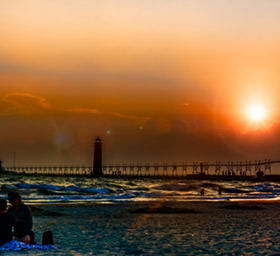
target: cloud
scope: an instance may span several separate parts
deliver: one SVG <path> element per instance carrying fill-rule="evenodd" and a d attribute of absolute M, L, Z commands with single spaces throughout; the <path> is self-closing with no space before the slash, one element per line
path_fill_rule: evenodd
<path fill-rule="evenodd" d="M 36 105 L 42 108 L 46 109 L 50 109 L 52 108 L 50 103 L 44 98 L 33 94 L 27 93 L 9 93 L 5 95 L 2 100 L 6 102 L 10 103 L 17 106 L 23 106 L 27 104 Z"/>
<path fill-rule="evenodd" d="M 81 113 L 85 113 L 99 115 L 103 115 L 115 117 L 124 119 L 136 121 L 141 122 L 145 122 L 152 119 L 149 117 L 144 117 L 133 115 L 124 114 L 115 112 L 102 112 L 96 109 L 88 108 L 84 108 L 80 107 L 78 108 L 72 108 L 67 110 L 68 112 Z"/>
<path fill-rule="evenodd" d="M 63 112 L 78 113 L 84 113 L 92 115 L 100 115 L 114 117 L 140 122 L 145 122 L 151 119 L 150 117 L 143 117 L 134 115 L 130 115 L 116 112 L 103 112 L 98 110 L 94 108 L 78 107 L 71 108 L 69 109 L 65 108 L 61 108 L 53 106 L 48 100 L 40 96 L 29 93 L 14 92 L 16 93 L 9 93 L 5 95 L 0 103 L 0 115 L 28 114 L 40 113 L 44 112 L 55 111 L 63 113 Z"/>
<path fill-rule="evenodd" d="M 48 111 L 52 109 L 52 107 L 50 103 L 44 98 L 39 96 L 28 93 L 8 93 L 2 98 L 2 109 L 1 114 L 4 115 L 11 115 L 19 113 L 23 113 L 27 114 L 36 113 L 44 111 Z M 3 106 L 7 106 L 5 107 L 3 109 Z"/>
<path fill-rule="evenodd" d="M 116 117 L 132 120 L 143 122 L 144 122 L 148 121 L 152 119 L 151 117 L 146 117 L 131 115 L 124 114 L 113 112 L 106 112 L 108 113 L 103 113 L 109 115 Z"/>
<path fill-rule="evenodd" d="M 89 108 L 77 107 L 76 108 L 72 108 L 67 110 L 69 112 L 77 113 L 81 113 L 96 114 L 101 114 L 101 112 L 100 112 L 96 109 Z"/>

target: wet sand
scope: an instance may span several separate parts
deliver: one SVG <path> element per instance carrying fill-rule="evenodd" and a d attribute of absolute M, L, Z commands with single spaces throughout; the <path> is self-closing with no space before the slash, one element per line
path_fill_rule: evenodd
<path fill-rule="evenodd" d="M 280 252 L 280 202 L 242 202 L 238 203 L 222 202 L 188 202 L 180 203 L 152 202 L 150 203 L 110 204 L 52 205 L 35 206 L 41 210 L 33 209 L 35 232 L 39 238 L 44 230 L 53 230 L 58 249 L 54 255 L 274 255 Z M 24 252 L 22 254 L 45 255 L 41 252 Z M 59 214 L 45 214 L 43 210 Z M 175 209 L 179 209 L 178 214 Z"/>

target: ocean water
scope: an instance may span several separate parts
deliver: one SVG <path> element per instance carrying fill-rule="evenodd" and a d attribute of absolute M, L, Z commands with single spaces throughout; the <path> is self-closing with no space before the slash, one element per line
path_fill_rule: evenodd
<path fill-rule="evenodd" d="M 44 230 L 53 230 L 57 249 L 49 251 L 31 250 L 24 250 L 20 252 L 4 252 L 5 255 L 127 255 L 241 255 L 280 255 L 280 205 L 278 201 L 280 194 L 280 183 L 228 182 L 180 180 L 171 181 L 163 180 L 127 180 L 76 178 L 34 177 L 6 175 L 0 178 L 1 190 L 0 197 L 6 197 L 7 191 L 11 189 L 19 191 L 26 203 L 45 210 L 59 213 L 63 216 L 34 216 L 34 229 L 38 243 Z M 130 211 L 151 205 L 156 207 L 167 206 L 190 209 L 195 211 L 185 214 L 135 214 Z M 245 208 L 233 207 L 237 204 L 245 204 Z M 203 197 L 200 193 L 202 187 L 205 192 Z M 217 193 L 220 187 L 222 194 Z"/>
<path fill-rule="evenodd" d="M 181 202 L 182 201 L 234 201 L 257 200 L 276 200 L 280 198 L 280 183 L 262 182 L 226 181 L 210 181 L 204 180 L 200 181 L 194 180 L 151 180 L 147 179 L 135 180 L 110 179 L 106 178 L 92 179 L 94 178 L 81 178 L 34 176 L 1 175 L 0 180 L 0 197 L 6 197 L 7 191 L 12 190 L 17 190 L 22 196 L 25 201 L 30 204 L 71 203 L 86 203 L 90 202 L 101 203 L 116 203 L 135 202 L 156 201 L 160 200 Z M 204 196 L 200 195 L 203 188 Z M 220 189 L 221 194 L 217 193 Z"/>
<path fill-rule="evenodd" d="M 198 213 L 182 214 L 131 214 L 128 210 L 136 207 L 125 204 L 121 205 L 113 205 L 81 206 L 62 207 L 58 210 L 69 215 L 65 217 L 53 218 L 39 217 L 35 218 L 36 235 L 40 236 L 42 230 L 53 229 L 57 247 L 54 255 L 139 255 L 144 256 L 153 255 L 177 255 L 181 256 L 194 255 L 280 255 L 280 217 L 279 219 L 280 209 L 277 204 L 260 205 L 256 208 L 252 208 L 248 210 L 235 210 L 224 208 L 217 203 L 207 202 L 203 203 L 195 202 L 183 206 L 188 208 L 195 209 Z M 46 252 L 36 252 L 36 255 L 47 255 Z M 25 252 L 34 255 L 35 252 Z M 58 211 L 57 207 L 52 209 Z"/>

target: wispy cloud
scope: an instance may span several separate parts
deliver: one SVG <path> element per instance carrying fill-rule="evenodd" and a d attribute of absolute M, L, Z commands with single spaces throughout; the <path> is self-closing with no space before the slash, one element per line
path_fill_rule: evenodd
<path fill-rule="evenodd" d="M 72 108 L 67 110 L 68 112 L 79 113 L 84 113 L 98 115 L 102 115 L 115 117 L 125 119 L 141 122 L 143 122 L 147 121 L 151 119 L 150 117 L 145 117 L 133 115 L 131 115 L 115 112 L 103 112 L 96 109 L 90 108 L 84 108 L 80 107 L 78 108 Z"/>
<path fill-rule="evenodd" d="M 7 115 L 7 113 L 13 114 L 18 113 L 24 113 L 28 114 L 40 112 L 44 111 L 48 111 L 52 109 L 52 105 L 44 98 L 33 94 L 16 92 L 17 93 L 9 93 L 5 95 L 2 99 L 2 103 L 6 103 L 5 105 L 9 110 L 8 112 L 7 109 L 2 109 L 1 113 Z"/>
<path fill-rule="evenodd" d="M 96 114 L 101 114 L 101 112 L 96 109 L 90 108 L 76 107 L 74 108 L 69 109 L 66 111 L 76 113 L 81 113 Z"/>
<path fill-rule="evenodd" d="M 25 114 L 29 114 L 36 113 L 44 111 L 46 112 L 51 111 L 77 113 L 83 113 L 91 115 L 100 115 L 114 117 L 139 122 L 145 122 L 151 119 L 150 117 L 145 117 L 134 115 L 125 114 L 116 112 L 104 112 L 94 108 L 80 107 L 66 108 L 62 108 L 56 107 L 49 102 L 46 98 L 36 95 L 29 93 L 15 92 L 13 93 L 9 93 L 5 95 L 2 99 L 2 103 L 6 103 L 4 108 L 3 106 L 1 110 L 0 115 L 4 115 Z"/>
<path fill-rule="evenodd" d="M 129 115 L 120 113 L 112 112 L 106 112 L 103 114 L 105 114 L 117 117 L 131 120 L 140 121 L 144 121 L 144 122 L 152 119 L 150 118 L 152 117 L 145 117 L 133 115 Z"/>

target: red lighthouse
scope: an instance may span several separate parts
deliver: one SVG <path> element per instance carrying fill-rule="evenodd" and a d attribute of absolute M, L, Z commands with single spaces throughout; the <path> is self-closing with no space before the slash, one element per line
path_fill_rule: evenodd
<path fill-rule="evenodd" d="M 94 177 L 98 177 L 102 176 L 102 142 L 100 138 L 98 136 L 95 141 L 94 148 L 94 153 L 93 166 L 93 170 L 92 174 Z"/>

